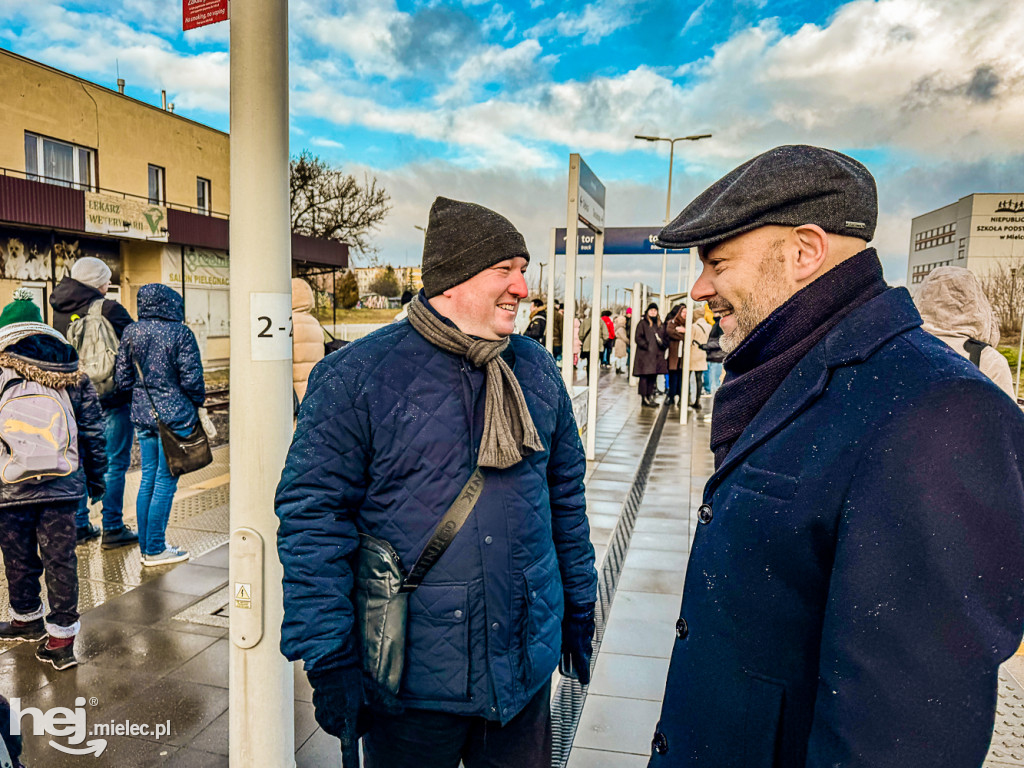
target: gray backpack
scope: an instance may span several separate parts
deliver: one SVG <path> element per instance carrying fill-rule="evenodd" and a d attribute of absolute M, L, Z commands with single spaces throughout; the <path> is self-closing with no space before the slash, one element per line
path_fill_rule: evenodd
<path fill-rule="evenodd" d="M 50 478 L 70 475 L 78 469 L 79 463 L 77 424 L 70 398 L 65 390 L 58 390 L 24 378 L 10 368 L 0 368 L 0 479 L 0 483 L 11 484 L 32 481 L 45 481 Z"/>
<path fill-rule="evenodd" d="M 119 346 L 119 341 L 112 324 L 102 313 L 104 299 L 98 299 L 91 304 L 85 316 L 75 316 L 68 328 L 67 337 L 69 342 L 78 352 L 80 369 L 86 372 L 100 397 L 113 391 L 115 387 L 114 373 L 116 357 Z"/>

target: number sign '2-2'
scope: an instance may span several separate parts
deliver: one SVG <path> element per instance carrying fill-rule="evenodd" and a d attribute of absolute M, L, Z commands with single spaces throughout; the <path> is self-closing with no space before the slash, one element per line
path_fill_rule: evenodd
<path fill-rule="evenodd" d="M 292 359 L 292 336 L 291 295 L 280 293 L 250 293 L 250 316 L 251 356 L 253 361 L 275 361 Z"/>

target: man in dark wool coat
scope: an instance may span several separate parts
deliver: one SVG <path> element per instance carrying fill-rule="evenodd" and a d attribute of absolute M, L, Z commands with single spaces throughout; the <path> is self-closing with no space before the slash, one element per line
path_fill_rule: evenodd
<path fill-rule="evenodd" d="M 423 291 L 408 304 L 408 317 L 328 355 L 313 370 L 276 498 L 279 552 L 284 569 L 284 618 L 281 647 L 288 659 L 304 659 L 317 722 L 343 744 L 345 768 L 356 768 L 355 742 L 363 730 L 365 768 L 534 768 L 551 765 L 550 679 L 556 666 L 588 683 L 597 581 L 584 495 L 585 457 L 568 394 L 552 357 L 536 341 L 514 333 L 517 305 L 528 295 L 524 275 L 530 257 L 523 237 L 504 216 L 476 204 L 438 198 L 431 209 L 423 252 Z M 424 551 L 438 551 L 436 529 L 450 544 L 409 597 L 403 669 L 382 682 L 365 659 L 381 643 L 361 625 L 356 608 L 371 581 L 352 573 L 360 536 L 373 536 L 398 554 L 407 575 Z M 444 524 L 454 500 L 469 495 L 476 488 L 475 505 L 456 532 Z"/>
<path fill-rule="evenodd" d="M 659 234 L 659 246 L 698 247 L 704 268 L 691 293 L 721 315 L 727 379 L 716 395 L 711 441 L 716 467 L 702 494 L 661 716 L 652 744 L 651 768 L 979 768 L 987 754 L 996 709 L 998 665 L 1019 647 L 1024 619 L 1024 419 L 1017 405 L 967 360 L 924 331 L 907 289 L 887 287 L 871 241 L 877 218 L 876 187 L 868 169 L 848 156 L 811 146 L 781 146 L 742 164 L 704 192 Z"/>

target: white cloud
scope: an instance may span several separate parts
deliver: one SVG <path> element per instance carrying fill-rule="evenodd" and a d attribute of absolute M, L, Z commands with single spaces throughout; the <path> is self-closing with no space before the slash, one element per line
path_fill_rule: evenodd
<path fill-rule="evenodd" d="M 561 11 L 555 16 L 541 22 L 528 31 L 528 35 L 536 37 L 548 37 L 554 35 L 569 38 L 582 37 L 582 42 L 587 45 L 597 44 L 604 38 L 618 30 L 632 24 L 636 19 L 633 12 L 638 0 L 597 0 L 585 5 L 582 11 Z M 531 3 L 531 7 L 539 7 Z"/>
<path fill-rule="evenodd" d="M 8 11 L 25 20 L 25 30 L 16 38 L 21 49 L 32 51 L 32 58 L 111 87 L 115 86 L 117 71 L 126 80 L 129 94 L 134 89 L 157 91 L 166 89 L 177 110 L 199 109 L 223 113 L 228 109 L 229 68 L 227 51 L 208 51 L 189 54 L 176 51 L 169 42 L 154 31 L 134 27 L 121 20 L 126 15 L 69 11 L 57 5 L 41 2 L 23 3 Z M 151 13 L 166 13 L 165 6 L 147 5 L 139 0 L 127 0 L 129 4 L 124 10 L 141 13 L 140 8 L 149 7 Z"/>
<path fill-rule="evenodd" d="M 319 147 L 337 149 L 344 149 L 344 144 L 332 139 L 324 137 L 314 137 L 308 141 L 311 145 Z"/>

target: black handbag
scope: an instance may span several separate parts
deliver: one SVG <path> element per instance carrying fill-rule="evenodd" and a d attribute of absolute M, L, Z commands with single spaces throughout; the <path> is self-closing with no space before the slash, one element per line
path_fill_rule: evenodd
<path fill-rule="evenodd" d="M 133 362 L 139 378 L 150 404 L 152 414 L 157 424 L 159 434 L 170 474 L 175 478 L 210 465 L 213 460 L 212 453 L 206 433 L 198 419 L 188 435 L 180 436 L 159 418 L 154 402 L 148 389 L 140 366 L 133 356 Z"/>

